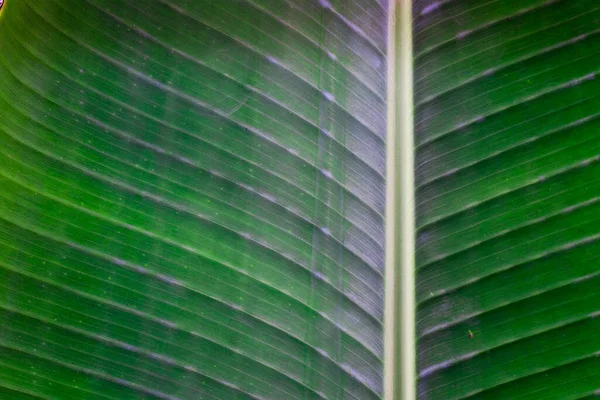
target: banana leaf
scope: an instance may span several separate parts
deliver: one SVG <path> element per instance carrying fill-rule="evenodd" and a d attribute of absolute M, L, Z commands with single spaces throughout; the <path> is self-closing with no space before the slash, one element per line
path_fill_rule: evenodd
<path fill-rule="evenodd" d="M 590 399 L 600 390 L 600 300 L 598 267 L 600 228 L 600 79 L 600 4 L 592 0 L 412 0 L 280 0 L 0 0 L 0 399 L 303 399 L 382 399 L 389 379 L 415 382 L 417 399 Z M 414 265 L 389 257 L 390 182 L 400 177 L 389 165 L 391 139 L 401 134 L 390 113 L 404 90 L 414 92 L 410 112 L 414 186 L 396 195 L 414 199 L 414 232 L 400 232 L 401 241 L 415 236 Z M 384 331 L 414 324 L 414 372 L 392 366 Z M 400 276 L 415 274 L 413 318 L 388 304 L 390 267 Z M 409 89 L 391 81 L 398 58 L 411 63 L 413 84 Z M 396 40 L 393 23 L 409 13 L 411 35 Z M 385 398 L 391 400 L 413 400 L 404 391 Z"/>

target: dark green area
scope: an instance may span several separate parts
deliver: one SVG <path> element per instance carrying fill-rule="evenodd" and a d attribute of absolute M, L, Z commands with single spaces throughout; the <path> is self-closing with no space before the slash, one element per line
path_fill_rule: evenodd
<path fill-rule="evenodd" d="M 584 399 L 600 389 L 598 354 L 600 350 L 599 294 L 600 214 L 600 78 L 600 3 L 593 0 L 574 1 L 512 0 L 490 2 L 453 0 L 420 15 L 426 4 L 417 4 L 415 11 L 415 51 L 417 218 L 418 341 L 419 391 L 421 399 Z"/>

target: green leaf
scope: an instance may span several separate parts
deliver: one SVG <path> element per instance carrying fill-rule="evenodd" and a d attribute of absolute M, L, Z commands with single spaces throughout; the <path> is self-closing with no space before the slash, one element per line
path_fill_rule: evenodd
<path fill-rule="evenodd" d="M 376 399 L 411 400 L 416 379 L 419 399 L 585 399 L 598 394 L 600 369 L 599 217 L 600 167 L 600 4 L 593 0 L 193 0 L 0 0 L 0 399 Z"/>
<path fill-rule="evenodd" d="M 213 0 L 8 0 L 0 13 L 0 314 L 0 398 L 55 399 L 378 399 L 382 391 L 383 255 L 386 6 L 376 0 L 347 1 Z"/>
<path fill-rule="evenodd" d="M 599 182 L 600 127 L 597 118 L 600 109 L 599 52 L 600 4 L 594 1 L 511 1 L 494 2 L 457 0 L 440 4 L 434 9 L 418 3 L 415 9 L 415 121 L 417 200 L 417 314 L 419 397 L 425 399 L 579 399 L 593 394 L 598 388 L 600 342 L 598 338 L 600 299 L 598 294 Z"/>

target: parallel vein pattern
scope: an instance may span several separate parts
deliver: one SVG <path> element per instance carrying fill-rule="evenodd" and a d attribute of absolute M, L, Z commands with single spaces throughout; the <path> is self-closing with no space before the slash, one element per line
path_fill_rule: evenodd
<path fill-rule="evenodd" d="M 445 1 L 415 0 L 415 69 L 417 212 L 417 239 L 419 392 L 422 399 L 579 399 L 594 395 L 600 387 L 600 319 L 595 318 L 600 311 L 598 258 L 600 254 L 600 84 L 600 3 L 593 0 L 572 1 L 562 0 L 451 0 Z"/>
<path fill-rule="evenodd" d="M 0 13 L 0 253 L 0 398 L 19 399 L 379 399 L 382 391 L 383 238 L 384 185 L 386 2 L 382 0 L 201 0 L 8 0 Z"/>

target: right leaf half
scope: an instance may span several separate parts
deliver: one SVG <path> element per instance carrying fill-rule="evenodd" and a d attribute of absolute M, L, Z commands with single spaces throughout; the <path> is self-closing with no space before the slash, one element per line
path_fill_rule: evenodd
<path fill-rule="evenodd" d="M 600 317 L 600 267 L 600 80 L 596 76 L 600 68 L 600 2 L 593 0 L 565 1 L 531 0 L 449 0 L 445 1 L 415 0 L 415 96 L 417 236 L 417 316 L 419 389 L 420 399 L 578 399 L 593 395 L 600 386 Z"/>

